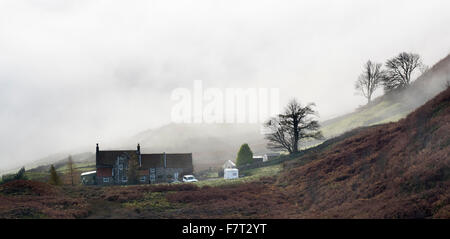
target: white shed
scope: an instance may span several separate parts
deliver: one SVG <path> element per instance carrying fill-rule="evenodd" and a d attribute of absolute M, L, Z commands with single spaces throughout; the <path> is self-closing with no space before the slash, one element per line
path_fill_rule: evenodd
<path fill-rule="evenodd" d="M 239 177 L 238 170 L 237 168 L 227 168 L 225 169 L 224 170 L 224 179 L 235 179 Z"/>

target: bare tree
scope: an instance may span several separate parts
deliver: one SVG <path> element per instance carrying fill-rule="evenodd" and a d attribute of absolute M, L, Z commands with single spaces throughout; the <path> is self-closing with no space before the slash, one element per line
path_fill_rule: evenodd
<path fill-rule="evenodd" d="M 374 63 L 369 60 L 364 66 L 364 70 L 363 72 L 359 77 L 355 84 L 355 89 L 362 93 L 362 95 L 366 98 L 367 98 L 369 104 L 371 101 L 371 99 L 374 92 L 381 84 L 385 74 L 385 72 L 381 69 L 382 65 L 381 63 Z"/>
<path fill-rule="evenodd" d="M 404 52 L 393 58 L 389 59 L 386 63 L 387 70 L 386 75 L 383 80 L 385 91 L 390 91 L 395 89 L 407 87 L 411 81 L 411 76 L 414 70 L 422 65 L 421 58 L 418 54 Z"/>
<path fill-rule="evenodd" d="M 135 184 L 139 183 L 139 167 L 138 156 L 135 154 L 131 154 L 128 161 L 128 167 L 127 172 L 128 184 Z"/>
<path fill-rule="evenodd" d="M 74 176 L 75 176 L 73 160 L 72 161 L 72 156 L 69 155 L 68 160 L 67 166 L 68 170 L 69 177 L 71 181 L 71 185 L 74 186 Z"/>
<path fill-rule="evenodd" d="M 316 111 L 311 108 L 316 105 L 311 103 L 304 107 L 302 107 L 300 103 L 293 99 L 288 104 L 283 114 L 281 114 L 267 121 L 264 125 L 270 131 L 264 136 L 268 141 L 268 147 L 277 150 L 286 150 L 290 153 L 294 153 L 298 152 L 299 142 L 300 140 L 310 138 L 320 139 L 324 137 L 319 130 L 320 127 L 318 121 L 313 119 L 311 116 L 316 115 Z"/>

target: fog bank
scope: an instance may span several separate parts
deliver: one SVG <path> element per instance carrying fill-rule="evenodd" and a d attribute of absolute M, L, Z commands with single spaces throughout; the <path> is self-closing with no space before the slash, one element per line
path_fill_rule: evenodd
<path fill-rule="evenodd" d="M 178 87 L 192 88 L 194 80 L 202 80 L 204 87 L 231 88 L 263 87 L 280 89 L 281 105 L 294 96 L 304 103 L 315 102 L 322 120 L 348 112 L 365 103 L 365 98 L 355 95 L 353 85 L 368 58 L 380 63 L 402 51 L 420 53 L 426 64 L 431 65 L 450 53 L 450 28 L 449 1 L 260 1 L 212 1 L 208 0 L 188 1 L 120 1 L 19 0 L 0 2 L 0 149 L 3 154 L 0 160 L 0 170 L 18 166 L 51 154 L 93 145 L 97 142 L 106 143 L 170 123 L 171 92 Z"/>

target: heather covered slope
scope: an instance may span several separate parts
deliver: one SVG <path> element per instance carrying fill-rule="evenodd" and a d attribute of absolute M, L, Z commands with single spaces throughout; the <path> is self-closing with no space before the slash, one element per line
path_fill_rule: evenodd
<path fill-rule="evenodd" d="M 77 197 L 70 197 L 62 188 L 53 186 L 46 183 L 33 181 L 17 180 L 0 185 L 0 218 L 77 218 L 86 217 L 88 214 L 88 205 L 85 198 Z"/>
<path fill-rule="evenodd" d="M 298 217 L 332 217 L 347 218 L 351 217 L 374 218 L 395 218 L 450 217 L 450 87 L 448 89 L 403 119 L 398 122 L 370 127 L 365 130 L 338 143 L 313 157 L 318 159 L 301 167 L 292 166 L 280 176 L 278 183 L 284 185 L 290 201 L 295 201 L 302 209 Z"/>

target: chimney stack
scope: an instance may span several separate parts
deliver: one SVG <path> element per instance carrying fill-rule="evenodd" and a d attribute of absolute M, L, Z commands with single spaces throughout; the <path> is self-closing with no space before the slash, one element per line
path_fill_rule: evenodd
<path fill-rule="evenodd" d="M 142 167 L 142 162 L 140 149 L 140 145 L 138 142 L 137 147 L 137 151 L 139 162 L 139 167 Z"/>
<path fill-rule="evenodd" d="M 166 154 L 164 151 L 163 156 L 164 164 L 164 168 L 167 168 L 167 161 Z"/>
<path fill-rule="evenodd" d="M 99 161 L 99 145 L 97 142 L 96 147 L 96 165 L 98 165 Z"/>

